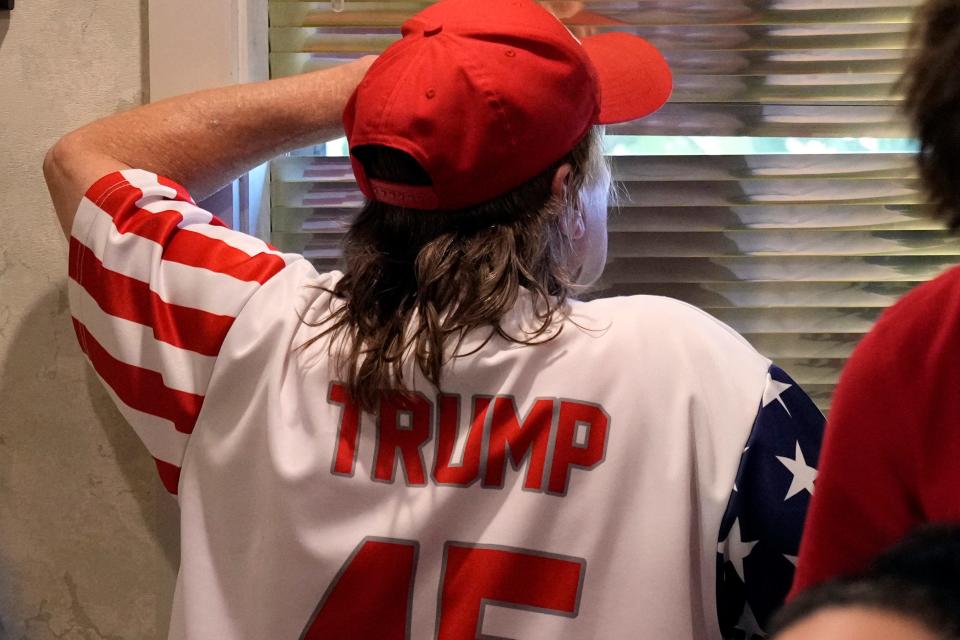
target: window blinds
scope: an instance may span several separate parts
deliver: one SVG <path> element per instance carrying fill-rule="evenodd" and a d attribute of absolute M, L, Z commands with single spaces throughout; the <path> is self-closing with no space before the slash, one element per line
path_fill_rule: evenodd
<path fill-rule="evenodd" d="M 672 296 L 698 306 L 732 326 L 797 379 L 825 411 L 846 357 L 882 311 L 913 286 L 937 275 L 956 261 L 960 244 L 928 218 L 895 93 L 916 0 L 596 0 L 584 2 L 546 2 L 578 35 L 618 29 L 646 37 L 664 51 L 675 73 L 675 92 L 669 104 L 651 118 L 608 128 L 608 150 L 622 192 L 610 215 L 610 260 L 595 295 L 650 294 Z M 341 141 L 303 150 L 276 160 L 272 165 L 273 242 L 286 249 L 303 252 L 323 270 L 337 267 L 342 230 L 361 202 Z M 274 78 L 326 67 L 366 53 L 377 53 L 399 38 L 399 25 L 429 2 L 345 2 L 341 12 L 329 3 L 270 1 L 271 72 Z"/>

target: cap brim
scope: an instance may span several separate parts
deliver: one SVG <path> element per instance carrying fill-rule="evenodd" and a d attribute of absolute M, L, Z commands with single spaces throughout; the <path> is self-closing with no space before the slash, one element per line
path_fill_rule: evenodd
<path fill-rule="evenodd" d="M 582 44 L 597 71 L 601 93 L 601 108 L 597 124 L 611 124 L 630 121 L 650 115 L 662 107 L 670 97 L 673 86 L 672 75 L 668 65 L 662 54 L 649 42 L 631 34 L 619 32 L 610 32 L 584 38 Z"/>
<path fill-rule="evenodd" d="M 581 26 L 629 26 L 629 23 L 624 22 L 596 12 L 582 10 L 568 17 L 563 18 L 562 22 L 569 28 Z"/>

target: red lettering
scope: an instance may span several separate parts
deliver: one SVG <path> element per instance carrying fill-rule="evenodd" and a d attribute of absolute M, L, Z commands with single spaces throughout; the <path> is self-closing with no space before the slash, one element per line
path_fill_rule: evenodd
<path fill-rule="evenodd" d="M 437 394 L 436 432 L 433 449 L 434 458 L 430 476 L 437 484 L 468 487 L 481 478 L 483 488 L 504 488 L 507 461 L 516 472 L 526 465 L 523 489 L 565 496 L 573 468 L 590 469 L 604 461 L 610 418 L 601 406 L 573 400 L 538 398 L 521 420 L 515 399 L 509 396 L 475 396 L 467 428 L 461 461 L 454 463 L 454 451 L 460 436 L 462 407 L 460 395 Z M 428 474 L 421 450 L 433 437 L 433 403 L 421 393 L 385 393 L 381 399 L 376 425 L 377 434 L 371 479 L 383 482 L 394 482 L 398 457 L 406 484 L 413 486 L 426 486 Z M 354 476 L 358 452 L 362 413 L 344 384 L 331 383 L 327 401 L 342 407 L 331 471 L 335 475 Z M 481 474 L 485 426 L 489 420 L 485 465 Z"/>
<path fill-rule="evenodd" d="M 328 395 L 328 402 L 340 405 L 342 407 L 336 447 L 332 470 L 333 474 L 350 476 L 354 474 L 361 413 L 358 406 L 353 401 L 344 385 L 337 383 L 331 383 Z"/>
<path fill-rule="evenodd" d="M 566 495 L 571 467 L 591 469 L 604 459 L 609 417 L 600 406 L 565 400 L 560 403 L 558 426 L 551 465 L 548 493 Z M 577 442 L 578 427 L 585 426 L 586 434 L 583 445 Z"/>
<path fill-rule="evenodd" d="M 518 471 L 524 459 L 529 455 L 524 488 L 530 490 L 541 490 L 555 401 L 551 399 L 538 399 L 521 423 L 519 419 L 515 401 L 509 397 L 496 397 L 493 402 L 486 466 L 483 483 L 484 487 L 504 487 L 506 458 L 508 454 L 513 469 Z"/>
<path fill-rule="evenodd" d="M 474 399 L 473 416 L 464 450 L 462 464 L 454 466 L 451 461 L 460 423 L 460 396 L 440 394 L 438 398 L 438 428 L 433 478 L 438 483 L 459 486 L 469 486 L 478 479 L 482 444 L 483 430 L 490 398 L 480 397 Z"/>
<path fill-rule="evenodd" d="M 376 638 L 380 640 L 408 640 L 408 622 L 411 616 L 413 584 L 418 558 L 419 544 L 413 541 L 389 540 L 368 537 L 361 542 L 344 564 L 339 575 L 327 589 L 301 638 L 305 640 L 317 640 L 335 638 Z"/>
<path fill-rule="evenodd" d="M 474 640 L 483 636 L 483 614 L 487 606 L 508 606 L 572 618 L 578 616 L 587 560 L 527 549 L 484 546 L 448 541 L 444 546 L 435 637 L 439 640 Z M 419 543 L 415 541 L 368 538 L 364 539 L 342 566 L 337 576 L 327 589 L 301 636 L 301 640 L 346 639 L 409 640 L 413 608 L 412 598 L 419 554 Z"/>
<path fill-rule="evenodd" d="M 394 481 L 396 459 L 399 453 L 407 484 L 412 485 L 426 485 L 425 467 L 421 452 L 422 447 L 430 438 L 432 405 L 421 393 L 387 393 L 381 398 L 379 419 L 377 424 L 378 440 L 373 479 L 390 483 Z M 408 418 L 408 423 L 401 427 L 401 416 Z"/>
<path fill-rule="evenodd" d="M 483 608 L 488 604 L 521 608 L 568 617 L 577 617 L 586 561 L 574 557 L 550 555 L 519 549 L 488 547 L 451 542 L 446 547 L 443 582 L 441 588 L 438 640 L 462 640 L 481 637 Z"/>

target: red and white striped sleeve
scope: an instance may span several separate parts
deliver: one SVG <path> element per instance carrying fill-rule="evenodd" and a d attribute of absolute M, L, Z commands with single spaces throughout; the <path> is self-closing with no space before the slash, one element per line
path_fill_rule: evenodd
<path fill-rule="evenodd" d="M 177 493 L 181 462 L 200 410 L 220 348 L 237 315 L 258 288 L 300 256 L 279 253 L 258 239 L 231 230 L 210 213 L 198 207 L 182 186 L 150 172 L 133 169 L 107 175 L 91 187 L 78 208 L 69 243 L 69 290 L 72 319 L 80 345 L 119 408 L 154 458 L 164 486 L 172 493 Z"/>

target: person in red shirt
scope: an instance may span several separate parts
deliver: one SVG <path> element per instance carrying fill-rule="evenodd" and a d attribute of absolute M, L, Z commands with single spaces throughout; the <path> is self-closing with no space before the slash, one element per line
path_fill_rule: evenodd
<path fill-rule="evenodd" d="M 960 282 L 960 268 L 954 268 L 933 281 L 917 288 L 886 312 L 857 349 L 842 374 L 831 409 L 813 501 L 803 537 L 793 594 L 829 578 L 861 570 L 872 558 L 922 523 L 960 520 Z M 915 29 L 916 53 L 905 76 L 906 106 L 920 143 L 919 170 L 937 215 L 955 232 L 960 224 L 960 0 L 932 0 L 921 11 Z"/>

